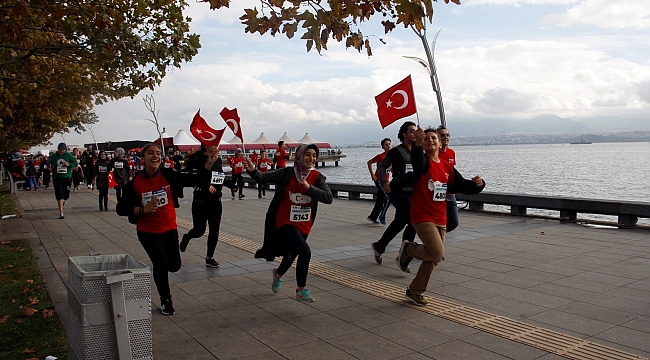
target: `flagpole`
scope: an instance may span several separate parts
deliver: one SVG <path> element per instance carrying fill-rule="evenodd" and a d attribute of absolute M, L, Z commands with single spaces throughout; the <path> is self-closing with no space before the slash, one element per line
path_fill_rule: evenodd
<path fill-rule="evenodd" d="M 245 151 L 246 152 L 243 138 L 243 134 L 242 137 L 241 141 L 242 147 L 244 153 L 245 155 Z"/>
<path fill-rule="evenodd" d="M 419 117 L 419 113 L 417 109 L 417 102 L 415 100 L 415 93 L 411 84 L 411 90 L 413 94 L 413 100 L 416 112 L 417 123 L 418 127 L 420 126 Z M 410 74 L 409 75 L 410 77 Z"/>

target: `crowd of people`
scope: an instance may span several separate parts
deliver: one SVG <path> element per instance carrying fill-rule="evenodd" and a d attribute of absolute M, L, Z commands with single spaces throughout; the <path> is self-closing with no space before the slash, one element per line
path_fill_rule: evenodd
<path fill-rule="evenodd" d="M 53 186 L 60 219 L 64 219 L 63 208 L 71 190 L 76 191 L 84 180 L 91 191 L 98 190 L 99 211 L 108 211 L 108 190 L 113 186 L 118 201 L 116 212 L 136 225 L 137 236 L 152 262 L 154 281 L 161 298 L 161 312 L 167 315 L 175 314 L 169 286 L 168 273 L 178 271 L 181 266 L 181 253 L 185 252 L 191 240 L 202 236 L 208 228 L 208 238 L 205 259 L 206 267 L 219 268 L 219 262 L 214 258 L 223 210 L 222 199 L 224 186 L 230 189 L 232 198 L 243 199 L 243 171 L 257 182 L 258 198 L 266 197 L 267 184 L 275 184 L 275 191 L 265 217 L 263 245 L 254 256 L 271 262 L 277 257 L 283 258 L 270 277 L 272 292 L 279 293 L 285 273 L 296 263 L 296 300 L 303 302 L 316 301 L 307 287 L 311 251 L 307 241 L 317 214 L 318 203 L 331 204 L 334 199 L 325 178 L 316 168 L 320 150 L 315 144 L 302 144 L 294 152 L 280 141 L 272 158 L 267 157 L 266 151 L 252 152 L 250 158 L 238 150 L 226 160 L 232 171 L 231 180 L 226 177 L 218 147 L 202 145 L 198 152 L 193 149 L 184 157 L 177 151 L 163 156 L 162 148 L 152 143 L 128 152 L 119 147 L 112 152 L 96 151 L 90 145 L 82 152 L 75 148 L 71 154 L 64 143 L 59 144 L 56 152 L 50 155 L 29 155 L 24 159 L 5 152 L 2 160 L 15 178 L 26 180 L 25 190 L 37 191 L 39 186 Z M 410 272 L 409 264 L 413 258 L 422 260 L 415 276 L 405 291 L 405 297 L 416 305 L 425 306 L 428 300 L 423 296 L 434 268 L 444 259 L 444 238 L 459 225 L 455 193 L 475 194 L 483 190 L 486 183 L 478 176 L 466 180 L 457 170 L 455 153 L 449 146 L 449 131 L 443 127 L 423 129 L 408 120 L 400 128 L 397 135 L 400 143 L 394 148 L 390 137 L 380 141 L 383 151 L 367 162 L 369 174 L 378 191 L 375 204 L 367 220 L 375 224 L 387 225 L 386 213 L 391 204 L 395 209 L 394 217 L 380 238 L 371 244 L 375 261 L 381 265 L 387 245 L 402 232 L 402 242 L 395 262 L 401 271 Z M 185 187 L 193 187 L 192 210 L 193 228 L 179 239 L 176 212 Z M 422 243 L 414 242 L 417 235 Z M 293 166 L 286 166 L 293 159 Z"/>

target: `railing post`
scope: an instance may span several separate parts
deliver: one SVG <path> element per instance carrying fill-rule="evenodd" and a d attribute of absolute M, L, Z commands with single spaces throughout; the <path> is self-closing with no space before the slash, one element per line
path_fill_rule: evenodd
<path fill-rule="evenodd" d="M 483 202 L 469 201 L 469 210 L 472 211 L 483 211 L 484 209 L 484 204 Z"/>
<path fill-rule="evenodd" d="M 519 216 L 523 216 L 527 214 L 527 207 L 523 206 L 516 205 L 512 205 L 511 208 L 511 215 Z"/>
<path fill-rule="evenodd" d="M 577 212 L 572 210 L 560 210 L 560 220 L 562 221 L 571 222 L 575 222 L 577 218 Z"/>
<path fill-rule="evenodd" d="M 360 196 L 360 192 L 348 192 L 348 198 L 351 200 L 356 200 L 361 198 Z"/>
<path fill-rule="evenodd" d="M 622 227 L 633 227 L 637 224 L 638 220 L 637 216 L 622 214 L 621 213 L 618 217 L 618 222 L 621 226 Z"/>

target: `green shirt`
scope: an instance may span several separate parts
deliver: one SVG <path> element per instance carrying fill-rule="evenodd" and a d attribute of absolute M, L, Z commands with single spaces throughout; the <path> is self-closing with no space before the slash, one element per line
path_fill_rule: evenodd
<path fill-rule="evenodd" d="M 62 156 L 57 152 L 50 156 L 49 161 L 51 167 L 50 171 L 53 178 L 72 178 L 72 170 L 77 167 L 78 163 L 72 154 L 66 151 Z M 67 161 L 68 165 L 64 166 Z"/>

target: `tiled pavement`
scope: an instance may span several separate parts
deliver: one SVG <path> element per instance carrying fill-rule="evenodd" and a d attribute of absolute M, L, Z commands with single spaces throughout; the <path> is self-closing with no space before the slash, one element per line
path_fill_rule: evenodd
<path fill-rule="evenodd" d="M 183 255 L 183 269 L 170 275 L 176 315 L 167 317 L 153 311 L 154 353 L 155 359 L 299 359 L 561 359 L 558 355 L 414 309 L 405 301 L 396 303 L 314 276 L 309 276 L 308 285 L 317 301 L 312 304 L 301 304 L 294 300 L 293 271 L 287 273 L 281 293 L 270 292 L 270 270 L 276 265 L 253 259 L 251 253 L 227 244 L 230 237 L 261 243 L 264 215 L 270 199 L 258 200 L 251 189 L 247 198 L 235 201 L 225 198 L 221 231 L 228 235 L 218 244 L 216 258 L 222 264 L 220 269 L 208 269 L 203 266 L 206 237 L 193 240 Z M 427 293 L 434 297 L 645 357 L 650 357 L 650 230 L 598 228 L 539 219 L 464 212 L 460 214 L 461 226 L 447 237 L 445 259 L 435 271 Z M 18 197 L 25 218 L 0 221 L 0 239 L 29 238 L 59 314 L 65 321 L 67 314 L 67 293 L 63 284 L 67 279 L 67 258 L 97 252 L 104 254 L 128 253 L 149 264 L 148 258 L 136 238 L 134 226 L 112 212 L 98 212 L 97 194 L 84 191 L 73 193 L 66 205 L 66 220 L 57 220 L 53 190 L 19 192 Z M 395 240 L 385 256 L 383 267 L 374 263 L 369 244 L 380 236 L 385 227 L 365 221 L 373 203 L 335 199 L 334 204 L 321 206 L 310 240 L 313 261 L 404 289 L 413 276 L 399 271 L 393 262 L 399 243 Z M 178 210 L 179 224 L 186 224 L 190 218 L 190 189 Z M 153 305 L 159 306 L 154 285 L 152 291 Z"/>

